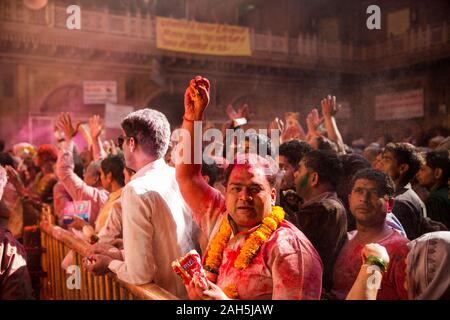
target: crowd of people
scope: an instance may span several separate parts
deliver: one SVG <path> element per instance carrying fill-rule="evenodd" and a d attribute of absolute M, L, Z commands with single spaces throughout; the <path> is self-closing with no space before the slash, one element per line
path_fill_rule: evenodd
<path fill-rule="evenodd" d="M 293 113 L 288 113 L 284 121 L 277 118 L 269 124 L 267 134 L 248 132 L 243 138 L 214 143 L 226 147 L 214 154 L 198 148 L 199 124 L 209 127 L 205 112 L 210 100 L 210 81 L 198 75 L 190 81 L 185 93 L 181 140 L 174 141 L 169 122 L 163 113 L 152 109 L 141 109 L 128 114 L 121 123 L 122 133 L 115 144 L 102 141 L 103 123 L 97 115 L 88 121 L 91 144 L 87 151 L 80 152 L 72 139 L 79 131 L 68 113 L 61 114 L 55 122 L 64 139 L 35 147 L 24 142 L 0 153 L 0 299 L 34 298 L 23 244 L 25 227 L 38 225 L 43 205 L 51 206 L 55 223 L 90 244 L 90 251 L 83 263 L 86 269 L 97 275 L 114 272 L 120 280 L 137 285 L 153 282 L 178 297 L 186 299 L 280 299 L 292 300 L 313 299 L 335 300 L 354 299 L 450 299 L 450 137 L 432 137 L 430 145 L 423 147 L 394 139 L 350 146 L 344 142 L 335 118 L 338 108 L 335 97 L 328 96 L 306 118 L 307 130 L 303 129 Z M 206 287 L 194 279 L 184 284 L 171 267 L 171 262 L 193 249 L 200 253 L 207 280 Z M 230 121 L 222 130 L 242 131 L 249 107 L 244 105 L 236 111 L 228 107 Z M 84 219 L 67 209 L 80 203 L 86 204 L 88 215 Z M 69 253 L 61 267 L 66 268 L 72 261 Z"/>

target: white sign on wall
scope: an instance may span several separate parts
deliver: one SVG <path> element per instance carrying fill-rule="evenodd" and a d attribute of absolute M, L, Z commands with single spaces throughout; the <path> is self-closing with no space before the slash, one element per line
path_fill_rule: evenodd
<path fill-rule="evenodd" d="M 84 104 L 96 104 L 113 103 L 117 103 L 117 81 L 83 81 L 83 100 Z"/>
<path fill-rule="evenodd" d="M 105 106 L 105 127 L 110 128 L 121 128 L 121 122 L 125 116 L 134 111 L 134 109 L 132 106 L 118 105 L 107 103 Z"/>
<path fill-rule="evenodd" d="M 422 117 L 424 116 L 424 98 L 423 89 L 418 89 L 392 94 L 379 95 L 375 97 L 375 120 L 389 120 L 406 119 Z"/>

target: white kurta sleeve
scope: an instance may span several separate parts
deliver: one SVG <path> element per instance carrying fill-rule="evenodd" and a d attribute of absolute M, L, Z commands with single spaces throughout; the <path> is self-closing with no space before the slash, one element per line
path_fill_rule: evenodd
<path fill-rule="evenodd" d="M 121 201 L 122 208 L 124 251 L 124 261 L 114 260 L 110 262 L 109 269 L 117 274 L 119 279 L 136 285 L 142 285 L 153 281 L 156 269 L 152 245 L 154 231 L 154 226 L 152 222 L 153 201 L 151 201 L 151 194 L 147 193 L 142 195 L 138 194 L 131 186 L 127 186 L 123 189 Z"/>

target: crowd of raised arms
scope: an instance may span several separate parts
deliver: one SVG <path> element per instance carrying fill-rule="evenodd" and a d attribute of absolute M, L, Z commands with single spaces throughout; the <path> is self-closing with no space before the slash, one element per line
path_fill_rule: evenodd
<path fill-rule="evenodd" d="M 284 299 L 288 300 L 321 299 L 327 300 L 364 299 L 412 300 L 419 299 L 450 299 L 450 136 L 444 127 L 421 146 L 411 137 L 409 141 L 387 135 L 373 143 L 344 141 L 334 116 L 340 111 L 333 96 L 324 97 L 318 108 L 308 112 L 305 131 L 293 112 L 270 122 L 265 133 L 250 129 L 249 107 L 245 105 L 235 110 L 230 105 L 226 111 L 230 121 L 216 131 L 206 117 L 211 91 L 216 90 L 205 77 L 196 76 L 187 86 L 184 98 L 184 114 L 181 127 L 174 130 L 163 113 L 152 109 L 140 109 L 127 115 L 121 122 L 122 135 L 114 142 L 102 141 L 105 132 L 102 119 L 94 114 L 88 121 L 90 140 L 88 149 L 81 151 L 73 141 L 79 130 L 69 113 L 60 114 L 55 123 L 62 138 L 54 143 L 35 146 L 25 142 L 6 148 L 3 140 L 0 147 L 0 299 L 30 299 L 36 296 L 30 281 L 23 241 L 23 228 L 38 224 L 43 206 L 50 205 L 55 224 L 89 243 L 91 249 L 82 262 L 85 268 L 96 275 L 114 272 L 120 280 L 136 285 L 154 283 L 176 296 L 185 299 Z M 198 273 L 186 281 L 174 272 L 172 262 L 194 249 L 201 255 L 201 269 L 207 280 L 202 282 Z M 85 218 L 67 211 L 72 203 L 85 203 L 88 209 Z M 69 252 L 60 268 L 66 268 L 73 263 L 73 255 Z M 205 143 L 208 129 L 216 138 Z"/>

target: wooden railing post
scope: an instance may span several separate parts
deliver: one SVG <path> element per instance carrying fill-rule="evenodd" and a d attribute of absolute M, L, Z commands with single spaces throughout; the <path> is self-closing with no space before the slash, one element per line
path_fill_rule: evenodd
<path fill-rule="evenodd" d="M 90 246 L 88 243 L 75 237 L 72 233 L 49 223 L 44 219 L 41 223 L 42 244 L 45 254 L 41 260 L 43 267 L 47 272 L 47 277 L 44 282 L 45 283 L 44 290 L 48 296 L 45 298 L 50 299 L 64 300 L 69 299 L 73 300 L 77 299 L 92 300 L 108 299 L 119 300 L 135 299 L 148 300 L 174 300 L 179 298 L 169 293 L 155 284 L 149 284 L 141 286 L 136 286 L 119 280 L 115 275 L 111 273 L 101 276 L 95 276 L 91 273 L 85 271 L 82 267 L 82 258 L 88 254 Z M 73 263 L 81 269 L 81 288 L 69 289 L 67 285 L 68 275 L 61 265 L 62 261 L 70 251 L 73 251 Z"/>

